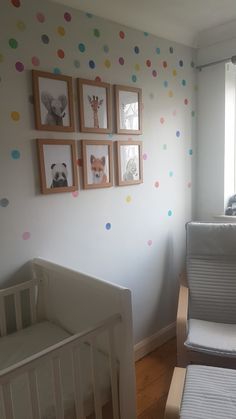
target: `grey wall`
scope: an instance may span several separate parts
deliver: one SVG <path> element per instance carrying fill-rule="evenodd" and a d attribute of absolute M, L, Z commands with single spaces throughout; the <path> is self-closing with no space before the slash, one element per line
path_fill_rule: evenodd
<path fill-rule="evenodd" d="M 193 182 L 192 175 L 192 162 L 195 157 L 195 100 L 196 92 L 194 63 L 195 53 L 193 49 L 89 15 L 45 1 L 15 1 L 2 4 L 0 18 L 0 171 L 0 244 L 0 258 L 1 284 L 7 285 L 25 262 L 33 257 L 39 256 L 131 288 L 133 297 L 135 341 L 139 341 L 174 321 L 176 310 L 177 281 L 183 265 L 185 249 L 185 223 L 191 219 Z M 71 76 L 92 79 L 99 77 L 103 81 L 111 83 L 137 86 L 143 89 L 143 135 L 131 137 L 143 141 L 144 184 L 140 185 L 93 190 L 80 189 L 78 194 L 66 193 L 46 196 L 40 194 L 38 165 L 35 142 L 35 138 L 66 139 L 76 139 L 80 159 L 80 139 L 127 140 L 131 136 L 105 135 L 83 134 L 79 132 L 76 88 L 74 83 L 74 105 L 76 120 L 76 132 L 68 134 L 35 130 L 32 100 L 31 72 L 32 68 L 52 72 L 60 72 Z M 64 50 L 65 58 L 58 58 L 58 49 Z M 79 44 L 84 44 L 85 52 L 80 51 Z M 78 167 L 81 187 L 82 169 Z M 106 223 L 111 223 L 111 230 L 106 229 Z M 90 68 L 91 60 L 95 63 L 95 68 Z"/>

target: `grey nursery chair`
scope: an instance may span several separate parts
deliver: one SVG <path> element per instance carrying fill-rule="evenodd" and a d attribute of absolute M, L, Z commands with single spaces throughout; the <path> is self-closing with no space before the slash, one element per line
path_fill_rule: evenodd
<path fill-rule="evenodd" d="M 236 368 L 236 224 L 208 223 L 197 223 L 193 222 L 187 224 L 187 248 L 186 273 L 183 277 L 180 287 L 179 301 L 177 319 L 177 343 L 178 365 L 183 367 L 190 363 L 194 363 Z"/>

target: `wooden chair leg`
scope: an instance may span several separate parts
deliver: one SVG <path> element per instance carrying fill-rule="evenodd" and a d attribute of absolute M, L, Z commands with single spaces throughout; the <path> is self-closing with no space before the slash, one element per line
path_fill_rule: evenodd
<path fill-rule="evenodd" d="M 186 370 L 187 369 L 175 367 L 170 388 L 166 404 L 165 414 L 164 419 L 179 419 L 180 409 L 181 404 L 184 385 L 185 379 Z"/>

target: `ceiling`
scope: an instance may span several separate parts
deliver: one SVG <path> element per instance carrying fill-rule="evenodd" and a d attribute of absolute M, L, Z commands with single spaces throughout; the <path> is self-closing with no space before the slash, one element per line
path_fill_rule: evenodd
<path fill-rule="evenodd" d="M 236 20 L 236 0 L 137 0 L 52 0 L 52 1 L 76 8 L 113 21 L 133 28 L 148 32 L 157 36 L 161 37 L 187 45 L 195 47 L 199 47 L 199 37 L 203 38 L 201 34 L 205 31 L 218 26 L 233 23 L 232 21 Z"/>

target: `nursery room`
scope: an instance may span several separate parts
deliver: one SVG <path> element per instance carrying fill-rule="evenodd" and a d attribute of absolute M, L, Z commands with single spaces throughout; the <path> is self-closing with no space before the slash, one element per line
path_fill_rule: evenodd
<path fill-rule="evenodd" d="M 0 419 L 235 419 L 236 387 L 236 162 L 235 156 L 236 46 L 236 6 L 234 0 L 149 0 L 144 3 L 139 0 L 40 0 L 0 0 L 0 241 Z"/>

